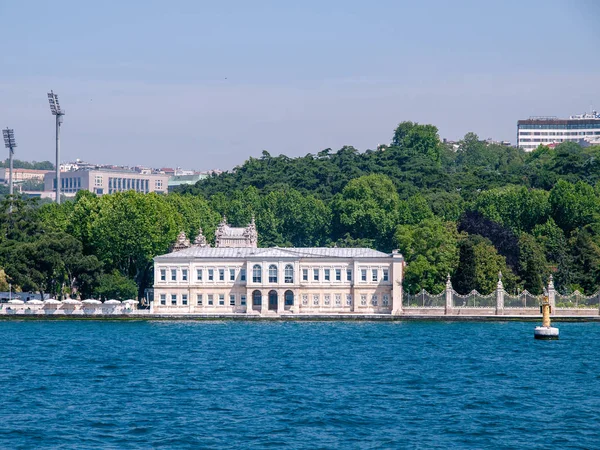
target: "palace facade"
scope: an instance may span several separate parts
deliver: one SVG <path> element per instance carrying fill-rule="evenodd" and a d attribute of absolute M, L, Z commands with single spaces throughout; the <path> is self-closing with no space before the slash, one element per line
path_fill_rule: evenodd
<path fill-rule="evenodd" d="M 400 314 L 402 309 L 402 285 L 404 262 L 402 255 L 397 252 L 389 254 L 366 248 L 257 248 L 257 235 L 254 221 L 246 228 L 231 228 L 224 219 L 216 230 L 215 248 L 209 247 L 201 230 L 192 244 L 182 232 L 171 253 L 154 257 L 154 298 L 152 309 L 155 314 L 240 314 L 263 315 L 347 313 L 368 314 Z"/>

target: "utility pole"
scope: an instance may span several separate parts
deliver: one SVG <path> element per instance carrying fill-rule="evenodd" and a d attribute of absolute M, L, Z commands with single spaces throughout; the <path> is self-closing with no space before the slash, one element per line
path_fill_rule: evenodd
<path fill-rule="evenodd" d="M 9 187 L 10 203 L 9 212 L 12 213 L 13 193 L 13 160 L 14 148 L 17 146 L 14 135 L 14 130 L 7 128 L 3 130 L 3 134 L 5 145 L 5 147 L 9 149 Z"/>
<path fill-rule="evenodd" d="M 60 204 L 61 187 L 60 170 L 60 127 L 63 121 L 63 116 L 65 115 L 65 111 L 61 110 L 57 95 L 51 90 L 51 92 L 47 94 L 51 111 L 51 113 L 55 116 L 56 120 L 56 203 Z"/>

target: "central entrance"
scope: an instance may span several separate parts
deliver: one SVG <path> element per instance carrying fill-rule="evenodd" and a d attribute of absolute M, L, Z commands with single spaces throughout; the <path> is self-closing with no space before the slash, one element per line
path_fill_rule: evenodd
<path fill-rule="evenodd" d="M 268 309 L 271 310 L 277 311 L 278 307 L 278 296 L 277 291 L 273 290 L 271 290 L 268 295 Z"/>

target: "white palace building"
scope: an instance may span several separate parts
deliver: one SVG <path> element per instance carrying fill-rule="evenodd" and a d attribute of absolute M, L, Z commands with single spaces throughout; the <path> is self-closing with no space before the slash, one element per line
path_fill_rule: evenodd
<path fill-rule="evenodd" d="M 151 309 L 154 314 L 247 315 L 275 316 L 282 315 L 367 314 L 402 314 L 402 285 L 404 262 L 402 255 L 396 251 L 389 254 L 366 248 L 258 248 L 256 227 L 254 221 L 246 228 L 236 228 L 229 226 L 224 218 L 216 231 L 215 247 L 209 247 L 201 229 L 193 244 L 181 232 L 171 253 L 154 257 L 154 295 Z"/>

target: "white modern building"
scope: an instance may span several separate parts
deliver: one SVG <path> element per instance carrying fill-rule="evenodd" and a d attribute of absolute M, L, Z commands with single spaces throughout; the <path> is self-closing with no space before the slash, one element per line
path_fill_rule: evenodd
<path fill-rule="evenodd" d="M 154 258 L 154 292 L 152 311 L 158 314 L 216 314 L 282 315 L 363 314 L 400 314 L 402 310 L 402 285 L 404 262 L 402 255 L 397 252 L 389 254 L 366 248 L 256 248 L 257 237 L 254 222 L 245 228 L 232 228 L 224 220 L 216 231 L 216 248 L 209 247 L 201 231 L 192 245 L 181 232 L 173 252 Z"/>
<path fill-rule="evenodd" d="M 527 151 L 534 151 L 540 144 L 547 145 L 554 143 L 589 141 L 597 140 L 600 136 L 600 116 L 595 110 L 590 114 L 573 115 L 567 119 L 561 119 L 554 117 L 532 117 L 526 120 L 519 120 L 517 126 L 517 146 Z"/>
<path fill-rule="evenodd" d="M 66 172 L 61 172 L 61 193 L 66 195 L 73 194 L 80 190 L 87 190 L 98 195 L 111 194 L 117 192 L 122 192 L 131 190 L 144 193 L 155 192 L 166 193 L 168 189 L 169 176 L 164 174 L 142 174 L 132 171 L 103 169 L 93 170 L 84 169 Z M 54 172 L 49 172 L 44 176 L 45 191 L 55 191 L 56 177 Z"/>

